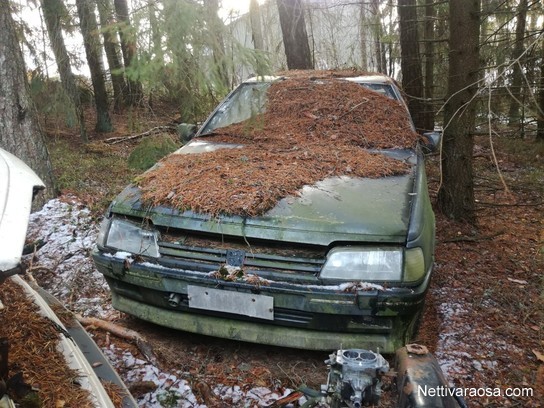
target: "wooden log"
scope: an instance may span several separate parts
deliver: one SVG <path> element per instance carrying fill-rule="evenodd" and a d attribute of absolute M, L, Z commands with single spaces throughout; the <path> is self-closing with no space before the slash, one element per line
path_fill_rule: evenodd
<path fill-rule="evenodd" d="M 142 335 L 135 331 L 111 322 L 96 318 L 90 317 L 84 317 L 80 315 L 76 315 L 76 318 L 82 325 L 104 330 L 116 336 L 134 342 L 141 352 L 152 365 L 157 365 L 157 359 L 150 344 Z"/>

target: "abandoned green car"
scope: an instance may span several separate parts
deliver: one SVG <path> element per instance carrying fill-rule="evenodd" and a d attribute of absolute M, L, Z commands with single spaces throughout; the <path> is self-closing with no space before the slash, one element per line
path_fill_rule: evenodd
<path fill-rule="evenodd" d="M 292 102 L 289 95 L 308 90 L 309 94 L 298 94 L 297 109 L 285 106 L 285 115 L 294 110 L 304 123 L 301 129 L 312 129 L 303 148 L 295 144 L 296 136 L 276 126 L 261 125 L 255 132 L 254 147 L 247 148 L 249 142 L 233 124 L 247 123 L 269 108 L 267 100 L 280 91 L 269 92 L 273 84 L 281 84 L 287 78 L 267 77 L 246 81 L 234 90 L 207 119 L 191 141 L 143 175 L 154 173 L 153 183 L 130 185 L 113 201 L 103 222 L 93 257 L 98 270 L 103 273 L 111 289 L 113 306 L 119 310 L 154 323 L 190 332 L 243 341 L 306 349 L 366 348 L 390 354 L 413 338 L 418 326 L 431 276 L 434 256 L 435 222 L 428 192 L 423 158 L 419 142 L 406 148 L 387 141 L 393 133 L 387 120 L 372 124 L 363 138 L 335 126 L 327 135 L 333 163 L 323 174 L 293 191 L 281 187 L 292 180 L 276 180 L 268 173 L 286 166 L 302 172 L 311 169 L 313 174 L 326 165 L 316 165 L 311 150 L 324 147 L 315 123 L 340 125 L 350 115 L 358 127 L 370 113 L 355 114 L 356 109 L 385 109 L 385 118 L 393 114 L 389 103 L 396 104 L 411 133 L 413 127 L 400 93 L 392 80 L 382 76 L 357 76 L 348 78 L 308 78 L 304 86 L 295 84 L 274 109 L 279 109 Z M 198 193 L 166 185 L 166 192 L 157 199 L 159 170 L 176 158 L 185 160 L 171 183 L 193 179 L 196 187 L 219 171 L 218 182 L 207 185 Z M 260 211 L 244 204 L 237 213 L 228 206 L 245 194 L 236 190 L 237 180 L 256 186 L 254 197 L 265 197 L 271 184 L 283 192 Z M 335 92 L 322 102 L 346 113 L 326 113 L 315 99 L 328 94 L 320 86 L 332 82 L 349 83 L 349 87 L 366 88 L 360 100 L 343 99 Z M 353 161 L 362 156 L 363 151 L 389 166 L 405 166 L 402 171 L 382 172 L 366 177 L 356 169 L 364 166 L 364 162 L 343 162 L 338 152 L 354 152 Z M 252 152 L 271 145 L 265 129 L 278 133 L 283 144 L 276 154 L 296 154 L 296 159 L 253 158 Z M 262 170 L 264 179 L 251 182 L 230 174 L 257 161 L 246 179 Z M 213 201 L 203 204 L 202 195 L 225 179 L 224 195 L 216 194 L 217 210 Z M 364 139 L 366 144 L 335 151 L 344 132 L 354 140 Z M 205 156 L 223 151 L 239 155 L 222 163 L 214 159 L 204 168 Z M 369 142 L 371 133 L 385 139 L 386 143 Z M 192 196 L 195 203 L 178 204 Z M 225 127 L 227 136 L 216 137 Z M 324 162 L 328 160 L 320 150 L 319 156 Z M 241 142 L 233 143 L 239 133 Z M 144 194 L 155 194 L 151 200 Z"/>

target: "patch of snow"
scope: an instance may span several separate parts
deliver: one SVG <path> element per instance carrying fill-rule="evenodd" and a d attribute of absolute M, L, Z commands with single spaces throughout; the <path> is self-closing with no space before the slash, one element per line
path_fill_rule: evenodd
<path fill-rule="evenodd" d="M 492 334 L 492 330 L 483 322 L 476 322 L 469 317 L 475 315 L 469 303 L 462 301 L 467 296 L 471 296 L 469 288 L 455 288 L 444 286 L 433 293 L 438 302 L 437 306 L 439 315 L 443 318 L 439 331 L 439 339 L 435 355 L 447 379 L 452 384 L 470 374 L 471 370 L 482 373 L 482 378 L 485 378 L 485 372 L 497 370 L 500 363 L 494 359 L 506 350 L 522 353 L 519 347 L 504 340 L 499 340 Z M 477 386 L 486 386 L 486 384 L 480 384 Z"/>
<path fill-rule="evenodd" d="M 180 377 L 184 374 L 179 371 L 171 373 L 163 372 L 157 367 L 133 356 L 131 352 L 120 349 L 113 344 L 102 350 L 106 356 L 118 370 L 127 384 L 150 381 L 156 385 L 156 389 L 141 396 L 138 400 L 139 407 L 160 408 L 166 406 L 174 406 L 184 408 L 206 408 L 206 405 L 199 404 L 188 382 Z M 286 388 L 283 394 L 271 390 L 265 387 L 256 387 L 245 391 L 239 386 L 226 386 L 219 384 L 214 387 L 213 393 L 231 406 L 240 406 L 244 407 L 255 406 L 264 407 L 292 392 L 292 390 Z"/>
<path fill-rule="evenodd" d="M 105 253 L 103 254 L 104 256 L 119 259 L 124 260 L 132 257 L 132 254 L 127 252 L 122 251 L 118 251 L 113 254 Z"/>
<path fill-rule="evenodd" d="M 345 292 L 358 290 L 365 291 L 376 290 L 380 291 L 384 291 L 388 290 L 381 285 L 365 282 L 360 281 L 358 282 L 346 282 L 336 285 L 296 285 L 299 286 L 304 286 L 311 289 L 318 289 L 338 291 Z"/>
<path fill-rule="evenodd" d="M 247 392 L 246 397 L 248 399 L 253 400 L 260 406 L 267 406 L 271 404 L 280 398 L 289 394 L 291 390 L 286 390 L 285 394 L 280 394 L 276 393 L 265 387 L 255 387 Z"/>
<path fill-rule="evenodd" d="M 109 291 L 103 275 L 96 270 L 90 256 L 95 244 L 98 231 L 98 224 L 92 218 L 89 210 L 73 197 L 68 197 L 64 200 L 54 199 L 45 204 L 41 210 L 31 214 L 27 236 L 27 242 L 42 241 L 46 243 L 32 256 L 28 254 L 25 258 L 30 267 L 29 271 L 37 274 L 47 272 L 40 282 L 43 287 L 59 299 L 72 310 L 87 316 L 91 315 L 100 317 L 104 317 L 112 311 L 110 303 L 104 301 Z"/>
<path fill-rule="evenodd" d="M 161 408 L 166 401 L 176 402 L 175 406 L 180 407 L 189 408 L 196 407 L 205 408 L 205 405 L 198 404 L 197 400 L 188 382 L 182 379 L 177 375 L 163 372 L 157 367 L 133 356 L 130 351 L 124 351 L 111 344 L 108 348 L 104 348 L 102 351 L 119 371 L 128 385 L 135 382 L 151 381 L 158 387 L 152 392 L 146 393 L 138 399 L 139 406 L 153 408 Z"/>

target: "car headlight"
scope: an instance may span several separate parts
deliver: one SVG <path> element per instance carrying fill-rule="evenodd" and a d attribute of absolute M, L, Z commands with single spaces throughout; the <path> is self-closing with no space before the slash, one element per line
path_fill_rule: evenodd
<path fill-rule="evenodd" d="M 111 220 L 104 220 L 98 239 L 99 244 L 119 250 L 145 256 L 156 257 L 160 257 L 158 243 L 159 232 L 147 229 L 136 223 L 120 219 L 114 218 Z"/>
<path fill-rule="evenodd" d="M 328 254 L 326 261 L 320 272 L 320 277 L 324 279 L 344 280 L 345 281 L 355 280 L 376 281 L 399 281 L 402 279 L 403 267 L 403 253 L 402 249 L 394 248 L 377 248 L 355 247 L 340 247 L 331 249 Z"/>
<path fill-rule="evenodd" d="M 415 247 L 416 248 L 407 249 L 405 252 L 405 260 L 404 271 L 405 269 L 404 280 L 406 282 L 415 282 L 421 280 L 425 275 L 426 271 L 425 266 L 425 262 L 423 252 L 421 248 Z"/>

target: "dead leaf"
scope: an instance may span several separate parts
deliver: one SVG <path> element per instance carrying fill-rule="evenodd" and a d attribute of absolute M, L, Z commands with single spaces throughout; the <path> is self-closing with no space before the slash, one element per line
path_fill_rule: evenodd
<path fill-rule="evenodd" d="M 319 117 L 309 112 L 304 112 L 304 116 L 309 117 L 307 118 L 313 119 L 315 120 L 319 118 Z"/>
<path fill-rule="evenodd" d="M 532 351 L 533 353 L 537 358 L 540 362 L 544 362 L 544 354 L 543 354 L 540 352 L 534 349 Z"/>
<path fill-rule="evenodd" d="M 513 279 L 511 278 L 506 278 L 511 282 L 516 283 L 522 285 L 526 285 L 528 282 L 524 280 Z"/>

